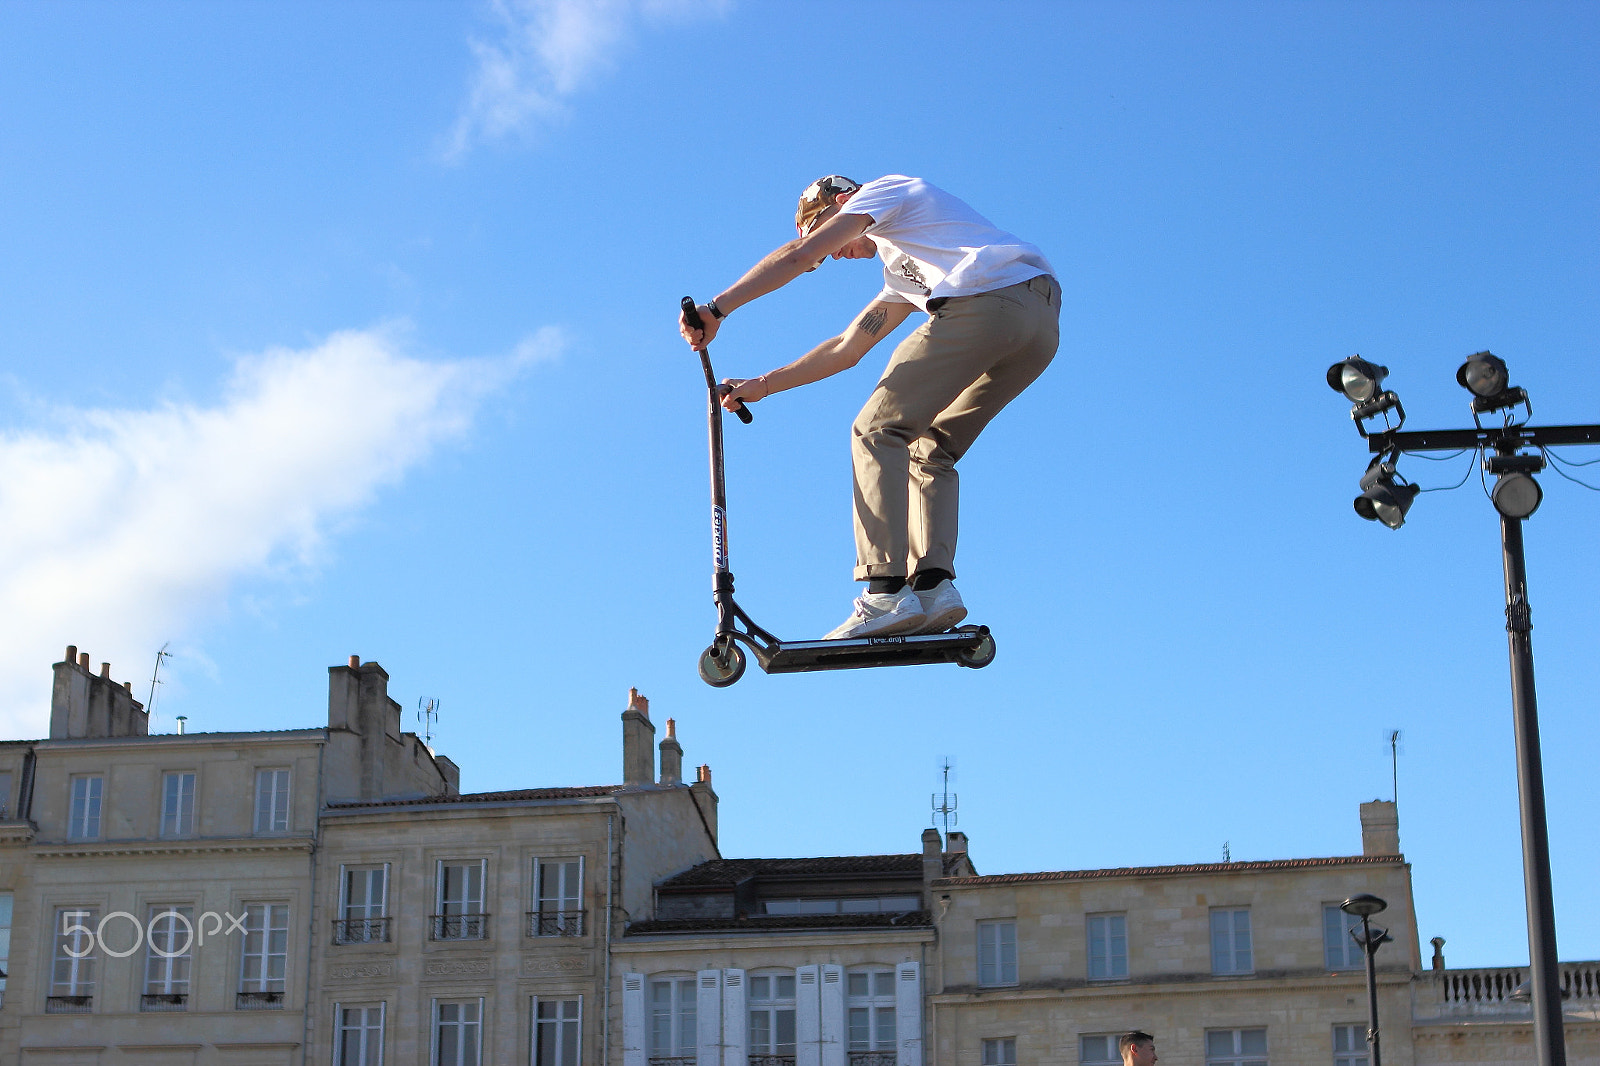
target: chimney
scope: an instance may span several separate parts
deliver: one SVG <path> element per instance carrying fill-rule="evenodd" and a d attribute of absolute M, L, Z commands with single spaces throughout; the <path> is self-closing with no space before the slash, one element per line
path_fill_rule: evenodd
<path fill-rule="evenodd" d="M 1436 936 L 1430 941 L 1434 949 L 1431 964 L 1433 970 L 1440 971 L 1445 969 L 1445 961 L 1442 948 L 1446 942 L 1445 938 Z"/>
<path fill-rule="evenodd" d="M 690 787 L 691 794 L 708 828 L 713 845 L 716 846 L 718 827 L 718 798 L 711 786 L 712 775 L 709 765 L 703 764 L 696 770 L 696 780 Z"/>
<path fill-rule="evenodd" d="M 1377 800 L 1360 805 L 1363 855 L 1401 855 L 1398 831 L 1398 818 L 1396 802 Z"/>
<path fill-rule="evenodd" d="M 118 684 L 111 679 L 111 665 L 103 662 L 98 676 L 91 672 L 89 653 L 79 653 L 76 646 L 68 646 L 63 661 L 55 664 L 52 690 L 50 739 L 82 739 L 148 735 L 148 714 L 131 695 L 131 683 Z"/>
<path fill-rule="evenodd" d="M 945 851 L 951 855 L 965 855 L 968 851 L 968 839 L 966 833 L 956 830 L 951 830 L 946 837 Z"/>
<path fill-rule="evenodd" d="M 654 725 L 648 718 L 648 699 L 640 694 L 636 688 L 630 688 L 628 707 L 622 714 L 623 734 L 624 785 L 650 785 L 655 779 Z"/>
<path fill-rule="evenodd" d="M 675 720 L 669 717 L 666 722 L 666 736 L 659 745 L 660 757 L 660 785 L 676 785 L 681 783 L 682 765 L 682 748 L 675 735 Z"/>
<path fill-rule="evenodd" d="M 934 880 L 944 876 L 944 869 L 941 839 L 938 829 L 929 827 L 922 832 L 922 870 L 924 889 L 928 888 Z"/>
<path fill-rule="evenodd" d="M 388 741 L 401 743 L 400 707 L 387 693 L 389 675 L 377 662 L 362 663 L 359 656 L 351 655 L 348 666 L 329 667 L 329 728 L 347 730 L 358 735 L 360 743 L 359 799 L 377 799 L 385 794 L 386 745 Z"/>

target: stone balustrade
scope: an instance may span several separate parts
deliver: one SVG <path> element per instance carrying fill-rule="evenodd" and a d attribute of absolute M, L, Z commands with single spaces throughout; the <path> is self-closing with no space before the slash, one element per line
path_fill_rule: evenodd
<path fill-rule="evenodd" d="M 1418 1017 L 1456 1017 L 1484 1015 L 1531 1014 L 1525 988 L 1519 997 L 1518 990 L 1529 977 L 1528 967 L 1502 967 L 1498 968 L 1437 970 L 1424 973 L 1417 998 Z M 1558 965 L 1564 1010 L 1570 1012 L 1591 1013 L 1600 1008 L 1600 962 L 1572 962 Z"/>

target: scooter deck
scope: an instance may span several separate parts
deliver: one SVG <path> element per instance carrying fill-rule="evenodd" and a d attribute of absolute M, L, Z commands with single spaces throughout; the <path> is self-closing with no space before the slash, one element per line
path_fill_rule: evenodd
<path fill-rule="evenodd" d="M 988 627 L 970 626 L 944 633 L 847 639 L 780 642 L 768 648 L 752 646 L 754 656 L 764 672 L 771 674 L 874 667 L 931 664 L 951 662 L 974 666 L 985 665 L 994 652 Z M 987 645 L 987 659 L 981 651 Z"/>

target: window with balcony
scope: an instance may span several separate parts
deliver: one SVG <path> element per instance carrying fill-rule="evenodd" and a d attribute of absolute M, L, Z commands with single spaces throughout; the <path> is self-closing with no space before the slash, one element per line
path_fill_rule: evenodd
<path fill-rule="evenodd" d="M 334 1066 L 382 1066 L 384 1028 L 386 1003 L 349 1005 L 340 1003 L 334 1005 L 335 1027 Z"/>
<path fill-rule="evenodd" d="M 1248 908 L 1217 908 L 1210 911 L 1210 927 L 1213 974 L 1247 974 L 1253 972 L 1250 915 Z"/>
<path fill-rule="evenodd" d="M 1003 986 L 1018 984 L 1016 936 L 1016 924 L 1014 920 L 982 921 L 977 923 L 978 954 L 978 982 L 980 986 Z"/>
<path fill-rule="evenodd" d="M 339 916 L 334 922 L 334 944 L 381 943 L 390 940 L 390 919 L 387 914 L 387 889 L 389 881 L 389 864 L 366 866 L 341 866 Z"/>
<path fill-rule="evenodd" d="M 196 773 L 187 771 L 165 773 L 163 777 L 162 815 L 160 835 L 167 838 L 192 836 L 195 828 L 195 803 Z"/>
<path fill-rule="evenodd" d="M 649 1034 L 648 1052 L 651 1066 L 693 1066 L 696 1060 L 696 978 L 692 976 L 665 976 L 651 979 L 648 986 Z"/>
<path fill-rule="evenodd" d="M 579 858 L 534 859 L 532 872 L 533 894 L 533 908 L 528 914 L 527 935 L 533 937 L 570 937 L 584 935 L 584 913 L 582 907 L 583 861 Z"/>
<path fill-rule="evenodd" d="M 747 992 L 749 1059 L 751 1066 L 794 1066 L 796 1051 L 796 980 L 793 973 L 750 975 Z"/>
<path fill-rule="evenodd" d="M 895 1066 L 897 1046 L 895 972 L 892 968 L 870 968 L 846 973 L 846 1001 L 849 1057 L 850 1066 Z"/>
<path fill-rule="evenodd" d="M 1014 1037 L 982 1039 L 981 1044 L 981 1066 L 1016 1066 L 1016 1041 Z"/>
<path fill-rule="evenodd" d="M 1338 904 L 1325 904 L 1323 908 L 1323 928 L 1326 966 L 1331 970 L 1364 970 L 1365 960 L 1362 949 L 1351 936 L 1352 931 L 1360 930 L 1361 920 L 1359 916 L 1348 914 L 1341 910 Z"/>
<path fill-rule="evenodd" d="M 1267 1032 L 1265 1028 L 1248 1029 L 1211 1030 L 1206 1033 L 1206 1066 L 1268 1066 L 1267 1047 Z"/>
<path fill-rule="evenodd" d="M 438 862 L 436 885 L 436 908 L 432 931 L 434 940 L 479 940 L 487 937 L 487 919 L 484 890 L 486 879 L 487 859 L 469 862 Z"/>
<path fill-rule="evenodd" d="M 1367 1028 L 1364 1024 L 1333 1025 L 1333 1066 L 1369 1066 L 1369 1047 L 1366 1036 Z"/>
<path fill-rule="evenodd" d="M 1087 922 L 1088 958 L 1088 976 L 1090 980 L 1112 980 L 1126 978 L 1128 973 L 1126 918 L 1124 914 L 1088 915 Z"/>
<path fill-rule="evenodd" d="M 103 777 L 99 775 L 74 776 L 70 780 L 70 795 L 68 829 L 69 838 L 75 840 L 92 840 L 100 838 Z"/>
<path fill-rule="evenodd" d="M 92 1012 L 97 959 L 95 929 L 98 918 L 98 910 L 85 907 L 62 907 L 55 910 L 50 988 L 46 1003 L 46 1013 L 87 1013 Z"/>
<path fill-rule="evenodd" d="M 288 905 L 284 903 L 252 903 L 245 906 L 244 936 L 241 943 L 241 962 L 239 986 L 235 1005 L 238 1010 L 283 1010 L 286 987 L 288 941 Z"/>
<path fill-rule="evenodd" d="M 195 929 L 193 921 L 194 910 L 192 906 L 153 906 L 148 913 L 144 986 L 140 1001 L 140 1011 L 183 1011 L 188 1010 Z"/>
<path fill-rule="evenodd" d="M 269 768 L 257 770 L 254 826 L 257 833 L 287 832 L 290 827 L 290 794 L 291 772 L 288 768 Z"/>
<path fill-rule="evenodd" d="M 434 1021 L 432 1066 L 481 1066 L 483 999 L 434 1000 Z"/>
<path fill-rule="evenodd" d="M 533 1066 L 581 1066 L 581 997 L 562 999 L 536 997 L 533 1001 L 533 1030 L 531 1042 L 533 1049 Z"/>

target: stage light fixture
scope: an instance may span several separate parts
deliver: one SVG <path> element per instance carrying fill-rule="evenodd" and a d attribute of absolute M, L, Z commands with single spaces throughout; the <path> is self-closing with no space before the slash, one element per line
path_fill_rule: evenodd
<path fill-rule="evenodd" d="M 1329 386 L 1344 395 L 1355 404 L 1364 404 L 1372 400 L 1380 394 L 1382 380 L 1388 375 L 1388 369 L 1364 360 L 1357 356 L 1353 356 L 1330 367 L 1326 375 Z"/>
<path fill-rule="evenodd" d="M 1542 490 L 1535 478 L 1526 473 L 1503 474 L 1491 491 L 1491 500 L 1497 511 L 1506 517 L 1514 519 L 1523 519 L 1533 515 L 1542 501 Z"/>
<path fill-rule="evenodd" d="M 1353 501 L 1355 511 L 1364 519 L 1379 522 L 1391 529 L 1398 529 L 1403 525 L 1406 514 L 1421 488 L 1407 483 L 1395 484 L 1397 472 L 1393 463 L 1382 462 L 1381 458 L 1373 461 L 1361 479 L 1362 494 Z"/>

